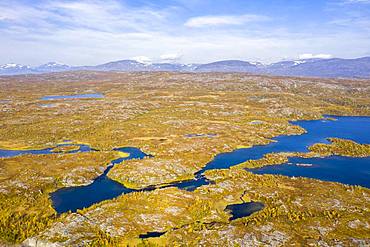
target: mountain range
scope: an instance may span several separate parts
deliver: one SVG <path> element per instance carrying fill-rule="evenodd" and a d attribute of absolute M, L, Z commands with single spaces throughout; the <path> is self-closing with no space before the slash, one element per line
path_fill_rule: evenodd
<path fill-rule="evenodd" d="M 0 65 L 0 75 L 34 74 L 56 72 L 85 70 L 92 71 L 123 71 L 127 72 L 144 71 L 158 71 L 181 72 L 239 72 L 257 74 L 263 74 L 285 76 L 323 77 L 330 78 L 370 78 L 370 57 L 362 57 L 364 58 L 348 59 L 335 58 L 329 59 L 304 59 L 287 61 L 283 61 L 266 65 L 261 63 L 236 60 L 228 60 L 220 61 L 204 64 L 190 64 L 168 63 L 144 63 L 133 60 L 123 60 L 111 62 L 94 66 L 71 66 L 64 64 L 53 62 L 34 67 L 12 63 L 8 64 Z"/>

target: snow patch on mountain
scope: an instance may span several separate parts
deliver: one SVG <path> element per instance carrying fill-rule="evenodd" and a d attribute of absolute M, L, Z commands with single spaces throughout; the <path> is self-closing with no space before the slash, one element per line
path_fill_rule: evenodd
<path fill-rule="evenodd" d="M 55 72 L 84 70 L 95 71 L 120 71 L 124 72 L 147 71 L 189 72 L 230 72 L 277 75 L 286 76 L 331 77 L 364 78 L 370 78 L 370 57 L 366 57 L 353 59 L 338 59 L 340 58 L 325 59 L 320 55 L 309 56 L 305 59 L 288 60 L 270 64 L 263 64 L 259 62 L 251 62 L 236 60 L 226 60 L 203 64 L 184 64 L 171 62 L 152 63 L 149 58 L 142 56 L 136 58 L 136 60 L 123 60 L 110 62 L 94 66 L 82 66 L 76 67 L 57 62 L 50 62 L 39 66 L 33 67 L 12 63 L 8 63 L 0 66 L 0 75 L 35 74 Z"/>
<path fill-rule="evenodd" d="M 144 56 L 135 56 L 137 57 L 133 57 L 133 61 L 134 60 L 137 62 L 141 63 L 145 65 L 152 64 L 152 60 L 148 57 Z"/>
<path fill-rule="evenodd" d="M 0 65 L 0 68 L 3 69 L 13 69 L 20 68 L 18 69 L 25 68 L 30 68 L 30 66 L 20 65 L 22 64 L 11 63 L 6 64 Z"/>
<path fill-rule="evenodd" d="M 298 61 L 294 61 L 294 65 L 296 65 L 294 66 L 306 63 L 308 61 L 302 60 L 296 60 Z"/>

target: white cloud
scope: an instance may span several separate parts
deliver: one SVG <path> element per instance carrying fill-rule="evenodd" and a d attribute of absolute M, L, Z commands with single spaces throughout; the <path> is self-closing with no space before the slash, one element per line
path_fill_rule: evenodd
<path fill-rule="evenodd" d="M 315 59 L 313 58 L 322 59 L 329 59 L 333 57 L 332 55 L 328 54 L 310 54 L 306 53 L 308 54 L 303 54 L 299 55 L 299 59 Z"/>
<path fill-rule="evenodd" d="M 166 54 L 162 54 L 160 57 L 161 60 L 165 62 L 175 62 L 179 60 L 182 56 L 181 54 L 175 53 L 170 53 Z"/>
<path fill-rule="evenodd" d="M 150 64 L 152 61 L 153 60 L 146 56 L 136 56 L 132 58 L 134 60 L 138 62 L 146 64 Z"/>
<path fill-rule="evenodd" d="M 142 32 L 150 29 L 154 30 L 157 25 L 161 25 L 165 20 L 167 13 L 165 9 L 160 11 L 147 8 L 132 8 L 117 0 L 86 0 L 66 1 L 62 0 L 48 1 L 28 5 L 13 1 L 5 0 L 0 2 L 0 21 L 7 21 L 8 25 L 24 27 L 32 31 L 39 30 L 43 28 L 48 32 L 52 32 L 58 29 L 72 29 L 81 28 L 113 33 L 132 32 Z"/>
<path fill-rule="evenodd" d="M 290 26 L 278 26 L 273 23 L 259 23 L 257 28 L 250 22 L 268 20 L 267 16 L 249 15 L 201 16 L 186 20 L 183 10 L 172 8 L 160 10 L 146 6 L 135 7 L 123 4 L 127 1 L 115 0 L 57 0 L 33 1 L 27 4 L 20 0 L 0 0 L 0 64 L 13 62 L 35 65 L 52 61 L 59 61 L 73 65 L 92 65 L 117 60 L 132 58 L 146 63 L 160 61 L 192 63 L 201 63 L 226 59 L 238 59 L 254 61 L 275 62 L 284 56 L 294 58 L 303 51 L 310 51 L 313 57 L 324 51 L 337 57 L 346 57 L 363 56 L 369 49 L 370 33 L 359 27 L 360 22 L 348 21 L 348 25 L 327 23 L 331 28 L 321 23 L 322 28 L 313 29 L 290 30 Z M 224 28 L 189 28 L 189 24 L 194 27 L 218 27 L 224 25 L 235 25 Z M 361 19 L 361 27 L 365 27 L 367 22 Z M 182 26 L 185 21 L 188 26 Z"/>
<path fill-rule="evenodd" d="M 218 16 L 204 16 L 194 17 L 187 20 L 184 25 L 187 27 L 197 28 L 202 27 L 210 26 L 229 25 L 242 25 L 249 22 L 263 21 L 268 20 L 268 18 L 264 16 L 256 15 L 226 15 L 220 16 L 222 15 Z"/>

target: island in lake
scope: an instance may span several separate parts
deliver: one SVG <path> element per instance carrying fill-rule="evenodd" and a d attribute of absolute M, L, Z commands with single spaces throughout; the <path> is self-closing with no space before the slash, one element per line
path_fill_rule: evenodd
<path fill-rule="evenodd" d="M 0 246 L 21 246 L 366 246 L 370 244 L 370 80 L 296 78 L 250 75 L 242 73 L 110 72 L 73 71 L 49 74 L 0 77 Z"/>

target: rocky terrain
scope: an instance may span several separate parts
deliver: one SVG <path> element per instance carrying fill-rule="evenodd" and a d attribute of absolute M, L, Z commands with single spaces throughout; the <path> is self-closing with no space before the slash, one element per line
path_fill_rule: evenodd
<path fill-rule="evenodd" d="M 61 188 L 90 183 L 103 172 L 111 160 L 121 156 L 112 149 L 119 147 L 137 147 L 154 157 L 142 160 L 126 160 L 109 171 L 108 176 L 130 188 L 145 188 L 190 179 L 216 155 L 243 147 L 267 144 L 277 135 L 298 135 L 304 133 L 303 129 L 288 121 L 300 119 L 319 119 L 325 114 L 370 116 L 370 80 L 320 79 L 288 77 L 256 76 L 240 73 L 200 73 L 75 71 L 37 75 L 0 76 L 0 149 L 31 149 L 52 148 L 67 139 L 76 144 L 85 143 L 100 152 L 70 154 L 63 152 L 44 155 L 25 155 L 0 159 L 0 245 L 10 246 L 20 244 L 27 246 L 42 246 L 46 244 L 57 246 L 140 246 L 181 244 L 210 246 L 219 245 L 246 246 L 279 245 L 365 246 L 370 244 L 370 191 L 366 188 L 304 178 L 293 178 L 269 175 L 256 175 L 244 170 L 245 166 L 207 171 L 204 175 L 212 182 L 191 192 L 169 187 L 148 191 L 135 192 L 104 201 L 73 213 L 56 214 L 49 194 Z M 333 144 L 313 146 L 311 151 L 317 154 L 347 154 L 366 155 L 369 147 L 342 140 L 333 140 Z M 229 205 L 252 201 L 262 202 L 265 208 L 248 217 L 230 220 L 231 214 L 225 208 Z M 43 96 L 87 94 L 100 93 L 105 97 L 95 98 L 41 100 Z M 158 232 L 163 235 L 151 238 L 139 237 L 149 232 Z M 264 166 L 277 157 L 272 156 L 256 163 Z"/>

